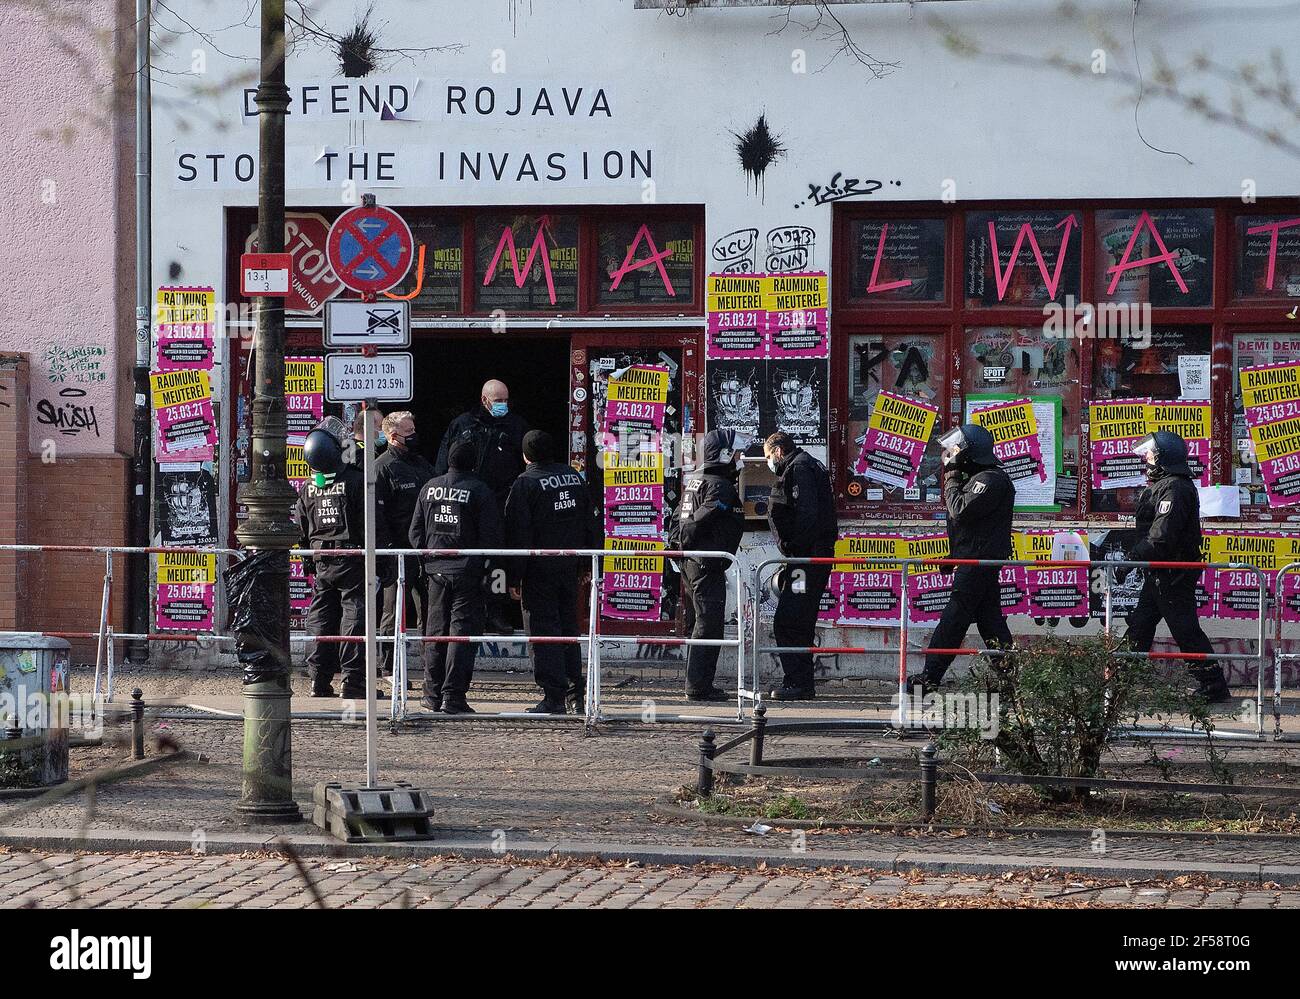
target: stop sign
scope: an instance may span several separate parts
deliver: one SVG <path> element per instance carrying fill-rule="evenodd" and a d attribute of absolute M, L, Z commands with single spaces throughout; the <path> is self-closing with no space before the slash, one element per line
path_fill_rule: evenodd
<path fill-rule="evenodd" d="M 283 302 L 286 311 L 314 314 L 320 312 L 325 302 L 339 295 L 345 287 L 335 274 L 326 256 L 326 248 L 330 224 L 323 215 L 291 212 L 285 215 L 285 251 L 291 255 L 293 262 L 289 293 Z M 257 234 L 255 229 L 246 240 L 246 252 L 257 252 Z"/>

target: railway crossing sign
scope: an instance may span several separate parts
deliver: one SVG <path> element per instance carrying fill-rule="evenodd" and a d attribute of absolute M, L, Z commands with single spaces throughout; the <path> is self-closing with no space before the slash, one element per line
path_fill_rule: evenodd
<path fill-rule="evenodd" d="M 355 291 L 373 294 L 385 291 L 397 285 L 406 275 L 413 261 L 414 242 L 409 226 L 397 213 L 388 208 L 372 204 L 351 208 L 340 215 L 330 229 L 327 241 L 327 257 L 338 279 Z"/>

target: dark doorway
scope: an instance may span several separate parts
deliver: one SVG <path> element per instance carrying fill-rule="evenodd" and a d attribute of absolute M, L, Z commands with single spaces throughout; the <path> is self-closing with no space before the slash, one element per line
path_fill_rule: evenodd
<path fill-rule="evenodd" d="M 480 405 L 482 383 L 493 378 L 503 381 L 509 388 L 511 409 L 524 417 L 532 428 L 546 430 L 554 436 L 561 454 L 567 453 L 569 413 L 569 337 L 523 338 L 510 339 L 501 335 L 464 334 L 452 336 L 421 337 L 417 332 L 413 338 L 414 372 L 414 396 L 409 405 L 421 435 L 421 449 L 432 462 L 447 426 L 455 417 Z"/>

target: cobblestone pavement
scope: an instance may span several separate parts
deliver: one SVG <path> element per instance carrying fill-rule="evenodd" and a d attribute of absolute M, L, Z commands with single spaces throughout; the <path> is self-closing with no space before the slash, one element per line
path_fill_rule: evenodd
<path fill-rule="evenodd" d="M 395 733 L 379 727 L 380 776 L 383 781 L 403 780 L 430 789 L 438 837 L 489 842 L 503 829 L 514 840 L 563 839 L 652 846 L 761 847 L 777 858 L 791 846 L 792 834 L 780 829 L 761 841 L 735 827 L 656 815 L 654 804 L 694 780 L 701 725 L 612 725 L 588 734 L 579 724 L 458 721 L 404 727 Z M 151 740 L 159 735 L 201 755 L 206 762 L 175 764 L 97 790 L 92 803 L 84 793 L 13 815 L 18 802 L 0 802 L 0 826 L 54 829 L 232 831 L 238 828 L 231 808 L 239 795 L 243 723 L 237 718 L 201 720 L 150 720 Z M 1098 859 L 1091 829 L 1045 834 L 962 835 L 808 829 L 803 835 L 807 850 L 954 854 L 1056 858 L 1078 857 Z M 1105 859 L 1155 863 L 1296 865 L 1296 841 L 1282 838 L 1222 839 L 1110 836 L 1106 840 Z M 296 720 L 293 727 L 294 796 L 305 805 L 316 781 L 361 781 L 365 766 L 363 728 L 334 722 Z M 73 777 L 122 759 L 119 729 L 106 732 L 104 747 L 73 750 Z M 772 740 L 772 755 L 809 755 L 846 751 L 846 740 L 787 737 Z M 919 743 L 894 741 L 877 744 L 857 737 L 854 750 L 905 760 Z M 1295 766 L 1297 746 L 1259 748 L 1282 770 Z M 195 678 L 201 687 L 231 686 L 231 678 Z M 301 825 L 267 828 L 268 835 L 312 830 Z M 125 677 L 118 691 L 133 684 Z"/>
<path fill-rule="evenodd" d="M 976 878 L 780 870 L 751 871 L 726 868 L 563 865 L 435 860 L 421 862 L 301 860 L 323 902 L 319 902 L 295 866 L 287 858 L 265 855 L 209 857 L 169 854 L 44 854 L 0 851 L 0 907 L 88 908 L 313 908 L 323 903 L 328 908 L 810 908 L 1127 907 L 1233 909 L 1300 909 L 1300 890 L 1246 889 L 1183 878 L 1168 882 L 1121 883 L 1033 877 Z"/>

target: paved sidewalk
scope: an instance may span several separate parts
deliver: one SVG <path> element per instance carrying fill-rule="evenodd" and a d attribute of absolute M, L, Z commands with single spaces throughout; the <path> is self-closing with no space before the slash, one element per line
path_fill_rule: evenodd
<path fill-rule="evenodd" d="M 790 870 L 745 871 L 712 866 L 708 868 L 532 864 L 435 859 L 413 862 L 301 859 L 316 893 L 289 859 L 273 856 L 126 855 L 0 852 L 0 907 L 79 908 L 363 908 L 912 908 L 1023 907 L 1046 908 L 1112 907 L 1300 909 L 1300 891 L 1254 890 L 1192 881 L 1127 884 L 1040 877 L 970 878 Z"/>

